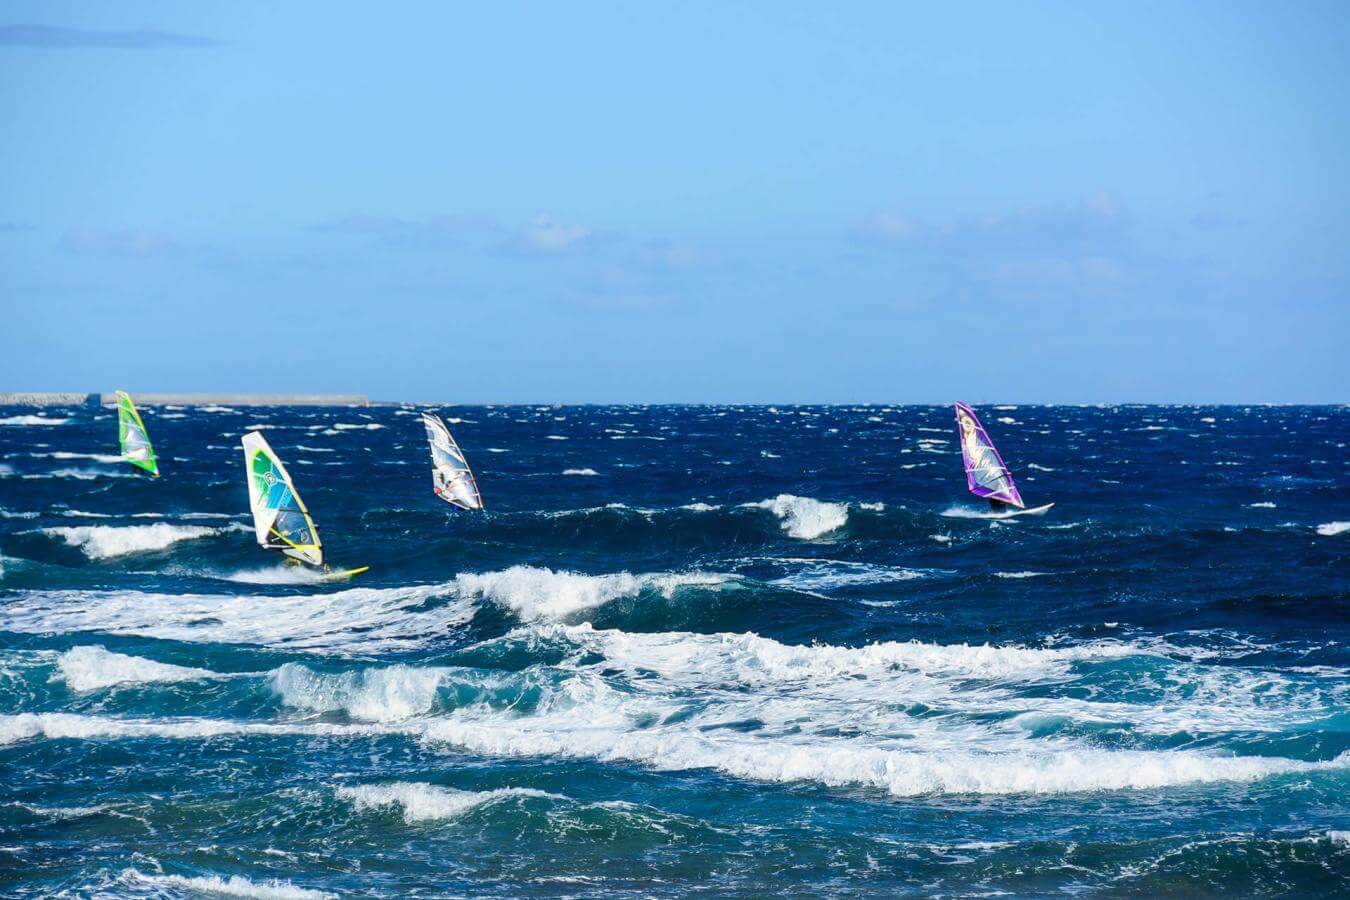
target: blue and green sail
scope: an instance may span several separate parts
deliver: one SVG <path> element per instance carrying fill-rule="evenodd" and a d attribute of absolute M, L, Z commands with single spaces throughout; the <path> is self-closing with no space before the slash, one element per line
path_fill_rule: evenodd
<path fill-rule="evenodd" d="M 157 460 L 142 419 L 131 398 L 126 392 L 120 390 L 116 392 L 118 408 L 119 434 L 122 459 L 149 472 L 154 476 L 159 477 Z"/>
<path fill-rule="evenodd" d="M 322 566 L 324 562 L 323 550 L 317 529 L 283 464 L 261 434 L 255 431 L 247 433 L 242 437 L 251 510 L 253 515 L 257 540 L 262 547 L 279 551 L 288 557 L 313 566 Z"/>

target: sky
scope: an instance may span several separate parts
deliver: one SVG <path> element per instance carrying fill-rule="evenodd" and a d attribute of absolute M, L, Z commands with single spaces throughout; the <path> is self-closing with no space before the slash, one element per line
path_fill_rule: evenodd
<path fill-rule="evenodd" d="M 1350 4 L 1342 2 L 1040 3 L 703 3 L 441 4 L 9 2 L 0 6 L 0 390 L 364 393 L 379 399 L 448 402 L 1026 402 L 1350 402 Z"/>

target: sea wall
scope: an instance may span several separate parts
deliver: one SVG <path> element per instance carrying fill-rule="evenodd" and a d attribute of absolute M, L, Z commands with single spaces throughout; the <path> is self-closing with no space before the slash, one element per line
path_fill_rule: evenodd
<path fill-rule="evenodd" d="M 367 395 L 349 394 L 320 395 L 316 394 L 210 394 L 142 393 L 133 393 L 134 401 L 140 406 L 170 405 L 307 406 L 369 406 Z M 116 405 L 115 393 L 101 393 L 8 392 L 0 394 L 0 405 L 71 406 L 89 404 Z"/>

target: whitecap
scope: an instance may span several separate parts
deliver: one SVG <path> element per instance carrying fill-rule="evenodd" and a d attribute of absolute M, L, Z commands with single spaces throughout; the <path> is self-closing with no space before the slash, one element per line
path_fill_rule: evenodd
<path fill-rule="evenodd" d="M 498 572 L 460 574 L 454 581 L 461 596 L 483 598 L 507 607 L 526 620 L 562 618 L 621 598 L 634 597 L 646 590 L 659 591 L 664 597 L 671 597 L 678 588 L 686 586 L 717 586 L 728 580 L 728 576 L 695 572 L 680 574 L 666 573 L 635 575 L 625 572 L 595 575 L 518 565 Z"/>
<path fill-rule="evenodd" d="M 111 652 L 100 646 L 79 646 L 64 652 L 58 657 L 56 678 L 65 682 L 75 692 L 88 692 L 118 685 L 198 680 L 219 677 L 215 673 L 201 669 L 162 663 L 147 659 Z"/>
<path fill-rule="evenodd" d="M 55 527 L 43 529 L 43 533 L 59 537 L 67 544 L 79 548 L 89 559 L 104 559 L 135 553 L 162 550 L 178 542 L 198 539 L 222 533 L 226 529 L 198 526 L 158 523 L 150 525 L 130 526 L 93 526 Z"/>
<path fill-rule="evenodd" d="M 745 507 L 769 510 L 782 521 L 782 528 L 791 537 L 808 540 L 816 539 L 843 526 L 847 521 L 847 505 L 787 494 L 781 494 L 776 497 L 755 503 L 744 504 Z"/>
<path fill-rule="evenodd" d="M 513 787 L 482 791 L 465 791 L 419 782 L 394 782 L 390 783 L 338 787 L 336 793 L 339 798 L 352 801 L 357 810 L 397 807 L 402 810 L 404 820 L 408 823 L 454 819 L 481 807 L 511 799 L 526 798 L 567 799 L 559 795 L 534 789 Z"/>
<path fill-rule="evenodd" d="M 299 887 L 288 881 L 271 879 L 255 882 L 244 876 L 234 875 L 223 878 L 217 875 L 198 876 L 192 877 L 176 875 L 150 875 L 128 867 L 120 876 L 125 882 L 146 884 L 156 887 L 213 895 L 248 898 L 256 900 L 336 900 L 337 894 Z"/>

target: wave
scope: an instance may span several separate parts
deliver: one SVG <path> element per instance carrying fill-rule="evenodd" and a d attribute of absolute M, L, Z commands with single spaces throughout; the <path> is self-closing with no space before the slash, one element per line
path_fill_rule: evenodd
<path fill-rule="evenodd" d="M 791 537 L 807 540 L 813 540 L 840 528 L 848 521 L 847 504 L 829 502 L 788 494 L 781 494 L 776 497 L 755 503 L 743 504 L 748 508 L 756 508 L 769 510 L 782 521 L 782 528 Z"/>
<path fill-rule="evenodd" d="M 222 574 L 217 576 L 225 580 L 244 584 L 281 585 L 318 584 L 325 582 L 325 573 L 306 567 L 291 565 L 284 565 L 267 568 L 241 570 Z"/>
<path fill-rule="evenodd" d="M 499 572 L 461 574 L 454 581 L 455 586 L 462 596 L 482 598 L 509 608 L 525 620 L 558 619 L 623 598 L 635 597 L 644 591 L 658 591 L 668 599 L 677 589 L 687 586 L 717 586 L 730 579 L 727 575 L 700 573 L 673 574 L 669 573 L 634 575 L 626 572 L 601 575 L 591 575 L 526 566 L 515 566 Z"/>
<path fill-rule="evenodd" d="M 434 708 L 439 687 L 452 670 L 401 665 L 332 674 L 317 673 L 302 665 L 287 662 L 271 675 L 271 685 L 286 706 L 320 712 L 343 712 L 357 720 L 388 722 L 404 720 L 429 712 Z"/>
<path fill-rule="evenodd" d="M 66 460 L 77 459 L 86 459 L 104 463 L 119 463 L 123 461 L 123 457 L 115 454 L 87 453 L 64 451 L 34 453 L 28 455 L 34 458 L 50 458 Z"/>
<path fill-rule="evenodd" d="M 223 878 L 217 875 L 198 876 L 162 875 L 145 874 L 136 869 L 128 868 L 122 872 L 121 880 L 125 882 L 205 894 L 266 900 L 336 900 L 338 895 L 318 890 L 299 887 L 288 881 L 270 879 L 256 882 L 244 876 L 234 875 Z"/>
<path fill-rule="evenodd" d="M 1026 570 L 1021 571 L 1015 571 L 1009 572 L 999 571 L 994 573 L 996 577 L 1003 579 L 1012 579 L 1017 580 L 1043 576 L 1048 573 Z"/>
<path fill-rule="evenodd" d="M 1346 521 L 1336 521 L 1316 526 L 1316 530 L 1319 535 L 1326 536 L 1335 536 L 1350 530 L 1350 522 Z"/>
<path fill-rule="evenodd" d="M 0 418 L 0 426 L 48 426 L 63 425 L 69 422 L 71 418 L 61 418 L 30 415 L 19 415 L 8 417 Z"/>
<path fill-rule="evenodd" d="M 800 559 L 783 561 L 802 565 L 801 569 L 767 583 L 807 591 L 825 591 L 837 588 L 898 582 L 926 577 L 928 573 L 910 568 L 825 559 Z"/>
<path fill-rule="evenodd" d="M 62 653 L 57 660 L 57 677 L 78 692 L 93 691 L 117 685 L 198 680 L 220 677 L 215 673 L 201 669 L 179 666 L 111 652 L 100 646 L 79 646 Z"/>
<path fill-rule="evenodd" d="M 828 678 L 851 678 L 901 668 L 932 674 L 939 673 L 986 680 L 1049 678 L 1061 675 L 1078 660 L 1106 660 L 1151 653 L 1131 644 L 1105 642 L 1058 648 L 883 641 L 854 648 L 825 644 L 791 645 L 750 633 L 699 634 L 688 632 L 632 633 L 583 624 L 537 626 L 527 634 L 548 639 L 560 639 L 603 655 L 610 665 L 657 672 L 671 678 L 690 671 L 705 677 L 714 676 L 724 683 L 780 682 Z"/>
<path fill-rule="evenodd" d="M 122 718 L 72 713 L 47 712 L 0 715 L 0 746 L 32 739 L 123 739 L 156 738 L 181 740 L 209 738 L 230 735 L 368 736 L 389 733 L 388 727 L 372 723 L 366 724 L 247 722 L 201 718 Z"/>
<path fill-rule="evenodd" d="M 1216 756 L 1195 751 L 1065 749 L 994 753 L 969 752 L 951 746 L 928 752 L 867 746 L 855 740 L 787 737 L 767 740 L 676 725 L 640 729 L 614 709 L 580 707 L 560 715 L 491 721 L 454 717 L 429 724 L 425 739 L 480 753 L 511 757 L 547 756 L 639 763 L 663 770 L 710 769 L 752 780 L 775 782 L 812 781 L 833 787 L 860 786 L 880 788 L 897 797 L 937 794 L 1057 794 L 1106 790 L 1147 789 L 1199 783 L 1252 781 L 1276 775 L 1350 769 L 1350 750 L 1331 761 L 1305 761 L 1285 758 Z"/>
<path fill-rule="evenodd" d="M 0 629 L 25 633 L 51 633 L 94 632 L 200 643 L 250 644 L 286 649 L 334 652 L 344 654 L 410 649 L 444 639 L 473 615 L 472 603 L 439 601 L 454 588 L 443 584 L 387 588 L 354 588 L 305 596 L 265 596 L 156 594 L 133 591 L 30 591 L 0 606 Z"/>
<path fill-rule="evenodd" d="M 43 529 L 43 533 L 62 538 L 67 545 L 78 547 L 89 559 L 103 559 L 143 552 L 162 550 L 178 542 L 198 539 L 222 533 L 229 529 L 160 523 L 150 525 L 130 526 L 95 526 L 55 527 Z"/>
<path fill-rule="evenodd" d="M 349 430 L 379 430 L 384 428 L 384 425 L 377 423 L 363 423 L 359 424 L 339 423 L 335 423 L 332 428 L 340 431 Z"/>
<path fill-rule="evenodd" d="M 72 479 L 86 481 L 101 478 L 127 478 L 140 477 L 131 472 L 121 471 L 85 469 L 62 468 L 50 472 L 26 474 L 21 477 L 27 480 L 52 479 Z"/>
<path fill-rule="evenodd" d="M 566 476 L 598 476 L 599 473 L 595 470 L 591 468 L 570 468 L 565 470 L 561 473 Z"/>
<path fill-rule="evenodd" d="M 567 798 L 560 795 L 534 789 L 513 787 L 482 791 L 465 791 L 419 782 L 395 782 L 391 783 L 338 787 L 336 794 L 340 799 L 352 801 L 358 810 L 398 807 L 402 809 L 404 821 L 408 823 L 454 819 L 481 807 L 512 799 L 531 798 L 562 800 Z"/>

